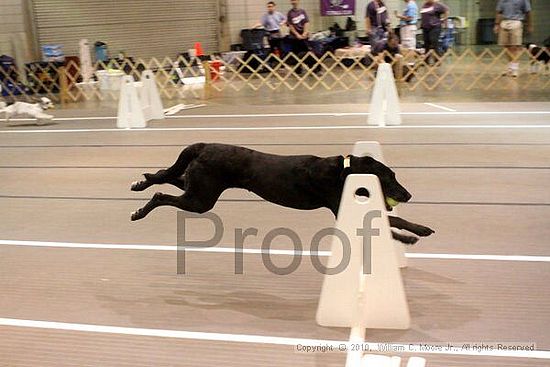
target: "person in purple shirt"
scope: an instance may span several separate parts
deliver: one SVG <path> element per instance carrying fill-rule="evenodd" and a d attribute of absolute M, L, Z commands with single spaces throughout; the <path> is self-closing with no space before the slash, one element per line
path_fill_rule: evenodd
<path fill-rule="evenodd" d="M 287 15 L 287 23 L 289 27 L 290 31 L 290 36 L 295 39 L 302 40 L 307 40 L 309 35 L 309 19 L 307 14 L 305 10 L 298 7 L 300 2 L 297 0 L 291 0 L 292 8 Z"/>
<path fill-rule="evenodd" d="M 387 32 L 389 28 L 389 22 L 388 10 L 383 0 L 372 0 L 367 6 L 366 11 L 366 15 L 365 19 L 366 23 L 366 32 L 369 37 L 371 45 L 374 48 L 379 43 L 383 41 L 387 36 Z"/>
<path fill-rule="evenodd" d="M 448 18 L 449 8 L 445 5 L 434 0 L 426 0 L 420 10 L 424 42 L 424 48 L 427 54 L 427 61 L 428 63 L 431 55 L 429 54 L 430 50 L 435 50 L 432 52 L 438 52 L 438 45 L 442 27 L 444 27 Z"/>
<path fill-rule="evenodd" d="M 299 57 L 301 57 L 310 50 L 308 42 L 309 34 L 309 17 L 304 9 L 299 8 L 299 0 L 291 0 L 292 9 L 288 11 L 287 18 L 287 23 L 290 33 L 288 39 L 292 53 L 296 54 Z M 315 60 L 309 56 L 304 62 L 311 68 L 315 64 Z M 297 68 L 297 73 L 301 75 L 301 67 Z"/>

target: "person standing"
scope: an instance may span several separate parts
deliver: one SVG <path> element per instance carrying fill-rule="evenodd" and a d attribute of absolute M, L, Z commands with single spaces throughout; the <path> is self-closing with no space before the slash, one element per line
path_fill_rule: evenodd
<path fill-rule="evenodd" d="M 446 24 L 449 12 L 449 8 L 445 5 L 435 0 L 426 0 L 420 10 L 422 27 L 423 31 L 424 46 L 427 56 L 427 63 L 430 59 L 430 51 L 439 54 L 438 47 L 441 30 Z"/>
<path fill-rule="evenodd" d="M 365 18 L 366 26 L 366 31 L 373 49 L 377 47 L 377 44 L 383 42 L 387 37 L 390 22 L 387 8 L 382 0 L 373 0 L 367 5 Z"/>
<path fill-rule="evenodd" d="M 310 25 L 308 15 L 304 9 L 299 8 L 299 0 L 291 0 L 292 9 L 289 10 L 287 16 L 287 24 L 289 28 L 289 38 L 291 50 L 294 54 L 301 58 L 309 51 L 309 46 L 308 42 L 309 34 L 309 27 Z M 316 61 L 311 57 L 306 57 L 305 63 L 311 68 Z M 301 74 L 302 69 L 299 66 L 296 73 Z"/>
<path fill-rule="evenodd" d="M 401 44 L 404 49 L 409 49 L 413 50 L 416 49 L 416 33 L 417 29 L 418 7 L 415 0 L 404 0 L 406 7 L 402 14 L 400 14 L 395 10 L 395 15 L 400 21 L 400 32 Z"/>
<path fill-rule="evenodd" d="M 271 50 L 274 52 L 279 52 L 280 50 L 281 39 L 282 39 L 281 27 L 286 24 L 286 17 L 280 12 L 276 11 L 276 3 L 270 0 L 267 4 L 267 11 L 262 17 L 259 23 L 253 27 L 256 28 L 262 26 L 269 34 L 268 38 Z"/>
<path fill-rule="evenodd" d="M 287 16 L 287 24 L 289 28 L 291 37 L 297 40 L 307 40 L 309 36 L 309 17 L 304 9 L 299 8 L 299 0 L 291 0 L 292 9 L 289 10 Z"/>
<path fill-rule="evenodd" d="M 499 0 L 496 10 L 497 12 L 495 23 L 494 31 L 498 36 L 498 44 L 506 48 L 508 52 L 509 63 L 507 69 L 503 74 L 514 77 L 518 76 L 519 63 L 517 59 L 521 50 L 521 46 L 523 42 L 523 21 L 526 21 L 527 29 L 527 33 L 533 33 L 533 26 L 530 0 Z"/>

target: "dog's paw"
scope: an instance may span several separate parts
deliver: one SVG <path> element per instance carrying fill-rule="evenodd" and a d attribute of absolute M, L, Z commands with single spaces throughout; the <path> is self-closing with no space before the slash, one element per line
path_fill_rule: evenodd
<path fill-rule="evenodd" d="M 411 236 L 402 236 L 404 237 L 397 239 L 404 244 L 409 245 L 413 245 L 417 243 L 419 239 L 419 238 Z"/>
<path fill-rule="evenodd" d="M 418 236 L 425 237 L 429 236 L 435 232 L 434 230 L 428 227 L 424 226 L 418 226 L 418 228 L 414 233 L 418 235 Z"/>
<path fill-rule="evenodd" d="M 146 215 L 145 211 L 143 209 L 139 209 L 131 213 L 131 221 L 136 221 L 144 218 Z"/>
<path fill-rule="evenodd" d="M 409 236 L 397 233 L 392 231 L 392 235 L 393 239 L 402 243 L 406 245 L 411 245 L 415 244 L 419 239 L 418 238 L 413 236 Z"/>
<path fill-rule="evenodd" d="M 136 181 L 131 184 L 131 190 L 134 191 L 142 191 L 149 187 L 149 184 L 146 182 L 148 181 Z"/>

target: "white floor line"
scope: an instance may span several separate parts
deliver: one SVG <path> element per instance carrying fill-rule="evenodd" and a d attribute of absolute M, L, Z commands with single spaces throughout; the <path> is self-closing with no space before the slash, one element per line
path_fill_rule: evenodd
<path fill-rule="evenodd" d="M 407 253 L 406 257 L 410 258 L 423 259 L 438 259 L 442 260 L 446 259 L 453 260 L 476 260 L 499 261 L 507 261 L 530 262 L 550 262 L 550 256 L 542 256 L 520 255 L 490 255 L 468 254 L 449 254 L 427 253 Z"/>
<path fill-rule="evenodd" d="M 336 117 L 359 116 L 369 116 L 370 112 L 325 112 L 313 113 L 270 113 L 248 114 L 206 114 L 184 115 L 179 115 L 165 116 L 169 119 L 193 119 L 216 118 L 270 118 L 293 117 Z M 492 115 L 543 115 L 550 114 L 550 111 L 458 111 L 442 106 L 430 103 L 425 104 L 446 110 L 444 112 L 401 112 L 400 115 Z M 105 120 L 116 120 L 117 116 L 86 116 L 80 117 L 76 116 L 74 117 L 54 117 L 52 121 L 74 121 Z M 32 122 L 37 120 L 29 118 L 15 118 L 10 121 L 19 122 Z M 4 117 L 0 121 L 6 121 Z"/>
<path fill-rule="evenodd" d="M 263 117 L 267 118 L 288 117 L 320 117 L 324 116 L 331 117 L 362 116 L 367 116 L 371 114 L 368 112 L 328 112 L 324 113 L 284 113 L 274 114 L 270 113 L 254 114 L 205 114 L 189 115 L 167 116 L 170 118 L 190 119 L 201 118 L 254 118 Z M 550 111 L 457 111 L 453 110 L 451 111 L 400 112 L 400 115 L 437 115 L 517 115 L 545 115 L 550 114 Z"/>
<path fill-rule="evenodd" d="M 38 247 L 93 249 L 135 250 L 156 251 L 175 251 L 179 248 L 176 246 L 154 245 L 122 244 L 105 244 L 83 243 L 53 242 L 12 240 L 0 240 L 0 246 L 15 246 Z M 550 262 L 550 256 L 513 255 L 451 254 L 429 253 L 406 253 L 407 258 L 420 259 L 461 260 L 509 261 L 528 262 Z M 272 255 L 300 256 L 312 256 L 316 255 L 322 257 L 330 256 L 330 251 L 320 251 L 316 254 L 310 250 L 301 251 L 272 249 L 268 251 L 264 251 L 261 249 L 253 249 L 247 248 L 240 251 L 244 254 L 259 254 L 268 253 Z M 186 247 L 185 250 L 191 252 L 232 253 L 238 252 L 235 248 L 229 247 Z"/>
<path fill-rule="evenodd" d="M 81 121 L 98 120 L 116 120 L 117 117 L 106 116 L 88 117 L 80 117 L 76 116 L 74 117 L 56 117 L 51 120 L 54 121 L 77 121 L 83 120 Z M 37 119 L 27 118 L 13 118 L 9 120 L 15 122 L 35 122 L 36 120 Z M 6 119 L 0 119 L 0 121 L 6 122 Z"/>
<path fill-rule="evenodd" d="M 216 333 L 210 332 L 185 331 L 165 329 L 155 329 L 87 324 L 4 318 L 0 318 L 0 326 L 19 327 L 57 330 L 126 335 L 170 338 L 219 342 L 228 342 L 290 346 L 296 351 L 298 345 L 305 346 L 316 346 L 323 347 L 332 346 L 336 352 L 344 345 L 350 346 L 349 342 L 345 341 L 296 338 L 243 334 Z M 383 344 L 383 348 L 391 346 L 393 351 L 398 348 L 404 353 L 412 353 L 454 355 L 492 357 L 525 358 L 550 359 L 550 351 L 519 351 L 501 350 L 485 351 L 463 350 L 458 346 L 449 350 L 435 350 L 427 351 L 421 350 L 420 343 L 406 344 Z M 380 343 L 367 343 L 370 352 L 388 352 L 380 348 Z"/>
<path fill-rule="evenodd" d="M 456 110 L 454 109 L 449 108 L 444 106 L 432 103 L 423 103 L 426 105 L 436 108 L 451 112 L 456 112 Z"/>
<path fill-rule="evenodd" d="M 254 127 L 183 127 L 161 128 L 143 128 L 127 129 L 105 128 L 89 129 L 91 128 L 77 129 L 46 129 L 42 130 L 38 129 L 14 130 L 0 130 L 0 134 L 19 134 L 42 133 L 46 134 L 67 133 L 111 132 L 123 133 L 130 132 L 149 132 L 172 131 L 275 131 L 279 130 L 283 131 L 292 130 L 324 130 L 373 129 L 465 129 L 549 129 L 550 125 L 544 125 L 539 125 L 417 125 L 383 126 L 385 127 L 362 125 L 344 125 L 322 126 L 276 126 Z"/>

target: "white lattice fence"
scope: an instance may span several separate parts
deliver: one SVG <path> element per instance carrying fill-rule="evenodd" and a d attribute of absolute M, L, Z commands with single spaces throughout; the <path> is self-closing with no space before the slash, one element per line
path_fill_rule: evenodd
<path fill-rule="evenodd" d="M 546 67 L 539 68 L 538 74 L 530 72 L 537 55 L 530 55 L 526 49 L 517 58 L 521 65 L 519 78 L 513 78 L 502 75 L 509 60 L 509 54 L 505 50 L 498 52 L 487 49 L 477 52 L 468 48 L 461 52 L 451 50 L 441 56 L 434 54 L 424 55 L 415 51 L 393 57 L 389 54 L 376 56 L 368 55 L 345 58 L 328 52 L 319 58 L 311 53 L 299 56 L 289 54 L 282 58 L 272 54 L 264 59 L 254 54 L 245 59 L 237 57 L 228 62 L 214 57 L 211 62 L 181 58 L 176 59 L 124 60 L 93 65 L 94 77 L 90 80 L 83 80 L 79 66 L 73 59 L 64 65 L 48 64 L 35 64 L 26 66 L 24 70 L 0 68 L 0 83 L 4 97 L 24 100 L 36 95 L 46 95 L 53 99 L 68 102 L 87 100 L 105 100 L 118 98 L 118 83 L 123 75 L 131 75 L 139 82 L 143 70 L 149 69 L 154 71 L 161 96 L 167 99 L 208 96 L 214 91 L 220 95 L 225 91 L 264 90 L 269 91 L 326 90 L 331 91 L 360 89 L 367 90 L 373 87 L 377 66 L 384 58 L 392 64 L 394 72 L 402 90 L 415 91 L 461 90 L 466 91 L 478 90 L 505 93 L 510 90 L 522 90 L 535 89 L 544 91 L 550 89 L 550 77 Z M 201 79 L 204 86 L 204 94 L 197 88 L 189 88 L 188 80 Z M 21 72 L 26 75 L 27 84 L 22 84 Z"/>

